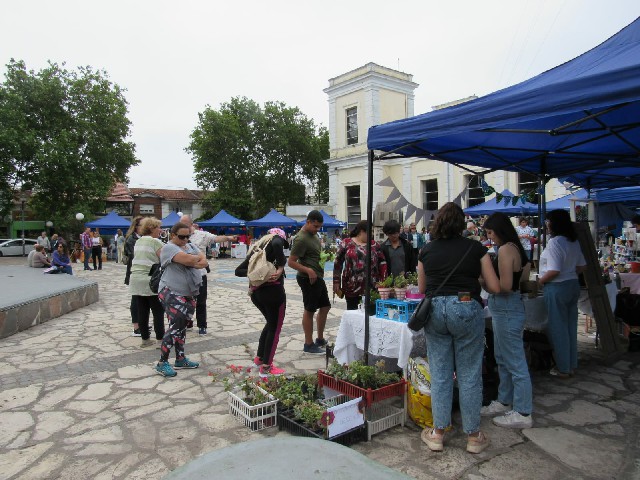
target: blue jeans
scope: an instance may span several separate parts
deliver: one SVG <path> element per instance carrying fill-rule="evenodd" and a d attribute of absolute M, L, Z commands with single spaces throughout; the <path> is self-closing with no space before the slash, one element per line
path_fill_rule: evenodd
<path fill-rule="evenodd" d="M 547 330 L 552 347 L 557 368 L 562 373 L 569 373 L 573 369 L 577 368 L 577 330 L 578 310 L 577 306 L 580 290 L 579 281 L 575 279 L 561 282 L 551 282 L 544 285 L 544 297 L 548 315 L 548 323 Z"/>
<path fill-rule="evenodd" d="M 435 428 L 444 429 L 450 425 L 454 382 L 453 375 L 455 370 L 459 389 L 459 402 L 462 415 L 463 429 L 467 434 L 477 432 L 480 426 L 480 411 L 482 404 L 482 361 L 484 349 L 484 320 L 483 309 L 477 301 L 461 302 L 456 296 L 433 297 L 430 319 L 425 328 L 427 340 L 427 349 L 431 375 L 432 397 L 432 409 Z"/>
<path fill-rule="evenodd" d="M 89 264 L 90 258 L 91 260 L 92 249 L 90 248 L 85 248 L 83 249 L 84 257 L 84 270 L 88 270 L 90 269 Z"/>
<path fill-rule="evenodd" d="M 498 401 L 504 404 L 512 405 L 512 409 L 522 414 L 530 414 L 532 410 L 532 387 L 523 344 L 523 334 L 525 319 L 524 304 L 519 293 L 509 293 L 489 296 L 489 306 L 492 316 L 492 321 L 494 341 L 494 354 L 498 367 L 499 378 Z"/>

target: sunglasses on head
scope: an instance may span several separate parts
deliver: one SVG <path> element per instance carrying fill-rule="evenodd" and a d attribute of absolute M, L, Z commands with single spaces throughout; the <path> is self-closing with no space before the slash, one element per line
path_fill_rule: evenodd
<path fill-rule="evenodd" d="M 182 240 L 186 240 L 190 239 L 190 235 L 191 237 L 190 233 L 189 235 L 177 235 L 178 238 Z"/>

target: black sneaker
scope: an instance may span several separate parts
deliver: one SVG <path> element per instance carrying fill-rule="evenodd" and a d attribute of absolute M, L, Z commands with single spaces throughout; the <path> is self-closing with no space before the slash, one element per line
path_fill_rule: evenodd
<path fill-rule="evenodd" d="M 314 343 L 310 344 L 304 344 L 303 351 L 304 353 L 313 354 L 317 354 L 324 355 L 325 353 L 325 349 L 319 346 Z"/>
<path fill-rule="evenodd" d="M 315 342 L 315 346 L 316 345 L 320 347 L 326 347 L 328 343 L 326 339 L 322 338 L 316 338 Z"/>
<path fill-rule="evenodd" d="M 132 335 L 134 337 L 141 337 L 140 329 L 138 328 L 139 329 L 134 329 Z"/>

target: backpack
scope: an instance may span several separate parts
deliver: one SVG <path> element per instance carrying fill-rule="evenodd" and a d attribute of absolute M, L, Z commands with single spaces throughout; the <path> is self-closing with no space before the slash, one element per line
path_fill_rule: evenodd
<path fill-rule="evenodd" d="M 251 249 L 248 265 L 247 279 L 248 278 L 251 286 L 259 286 L 266 282 L 276 271 L 276 266 L 267 260 L 266 255 L 266 247 L 274 236 L 274 234 L 269 234 L 260 239 Z"/>
<path fill-rule="evenodd" d="M 153 264 L 149 272 L 150 279 L 149 282 L 149 286 L 151 290 L 154 294 L 157 294 L 159 290 L 159 284 L 164 270 L 159 263 L 155 263 L 157 264 Z"/>

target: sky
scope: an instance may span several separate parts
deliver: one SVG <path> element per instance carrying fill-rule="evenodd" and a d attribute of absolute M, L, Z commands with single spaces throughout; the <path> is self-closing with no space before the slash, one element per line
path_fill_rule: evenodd
<path fill-rule="evenodd" d="M 308 118 L 328 127 L 328 104 L 325 92 L 329 79 L 371 62 L 411 74 L 419 86 L 415 92 L 414 114 L 429 112 L 433 106 L 473 95 L 481 96 L 530 78 L 569 60 L 598 45 L 640 16 L 639 0 L 397 0 L 393 2 L 378 0 L 246 0 L 242 1 L 192 0 L 111 0 L 107 2 L 80 0 L 32 0 L 4 2 L 0 19 L 0 59 L 3 81 L 9 59 L 24 60 L 28 69 L 39 70 L 52 61 L 72 69 L 86 65 L 105 70 L 113 82 L 124 88 L 132 124 L 131 135 L 140 164 L 129 171 L 130 187 L 165 188 L 198 188 L 193 177 L 193 160 L 185 150 L 198 123 L 198 114 L 208 106 L 214 109 L 234 97 L 243 96 L 262 104 L 270 100 L 298 107 Z"/>

